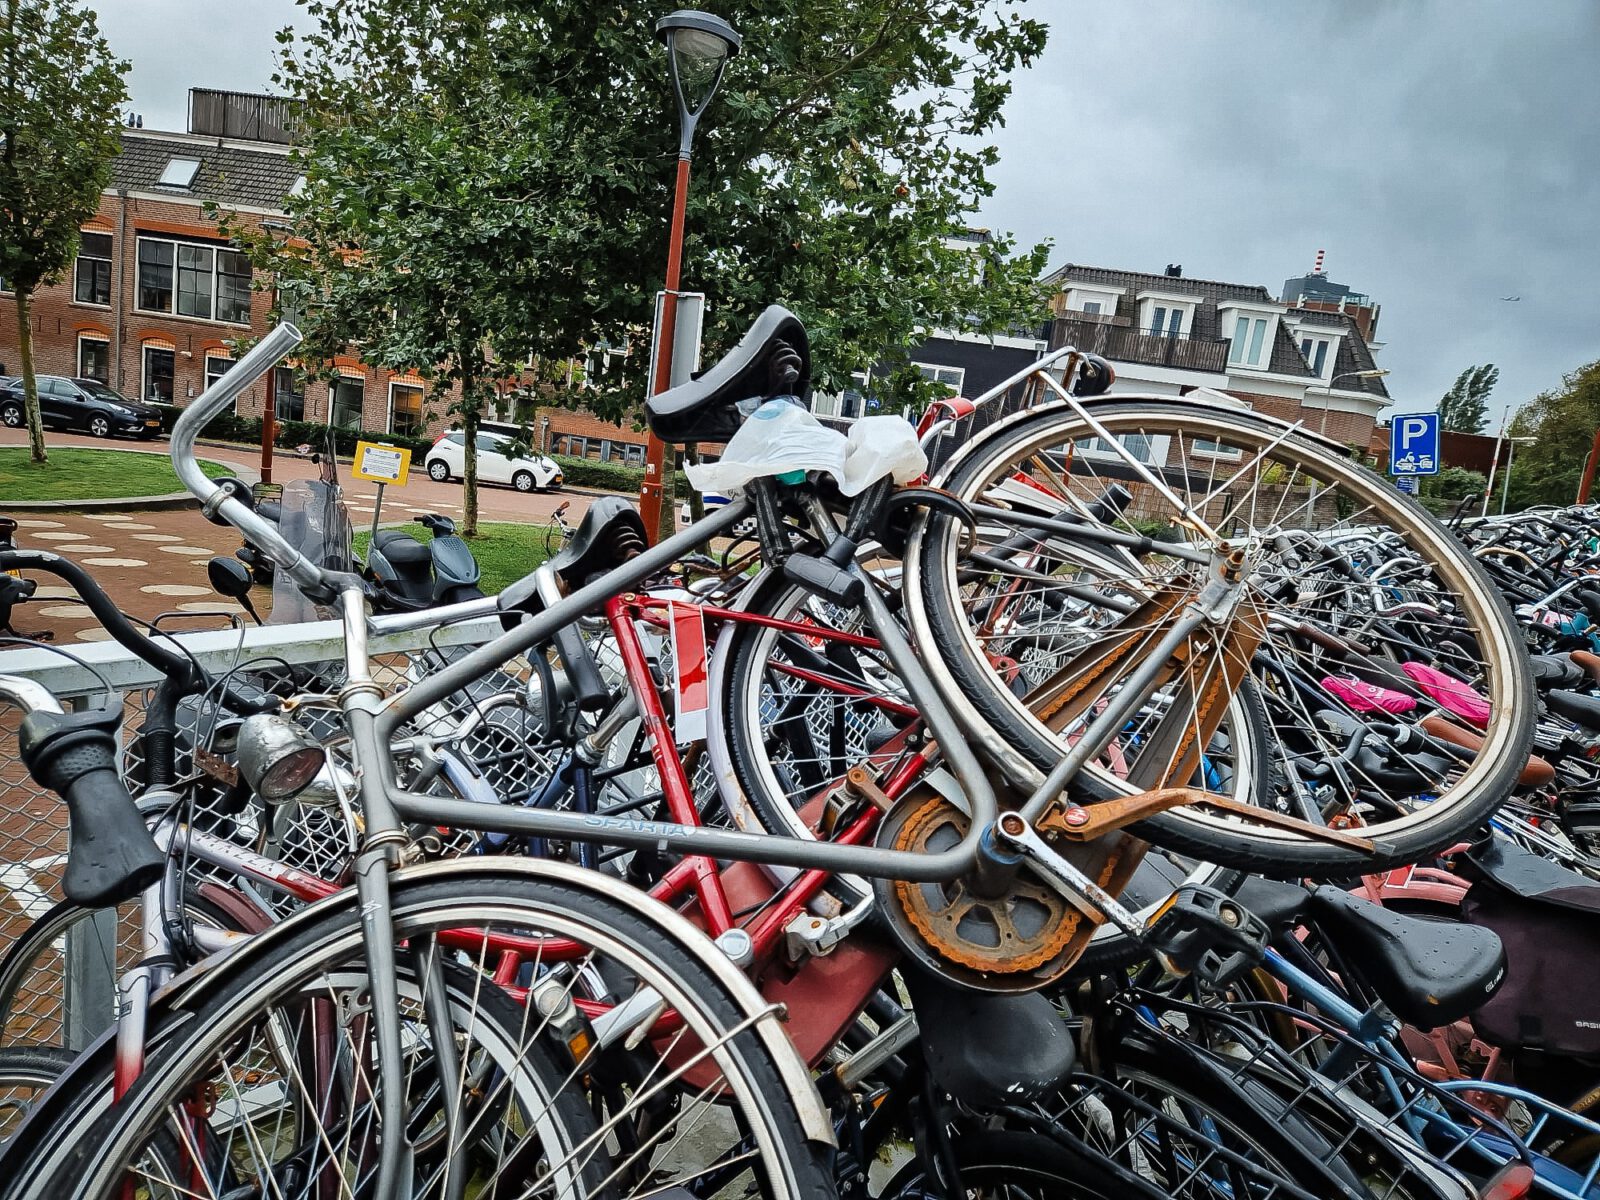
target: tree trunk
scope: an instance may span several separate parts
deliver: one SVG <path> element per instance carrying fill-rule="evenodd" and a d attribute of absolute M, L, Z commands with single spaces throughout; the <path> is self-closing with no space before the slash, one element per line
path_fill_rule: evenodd
<path fill-rule="evenodd" d="M 705 517 L 704 495 L 691 485 L 688 489 L 687 499 L 691 524 L 697 523 Z M 683 452 L 685 463 L 698 465 L 701 461 L 697 443 L 685 443 Z M 710 543 L 703 543 L 698 549 L 703 553 L 710 555 Z"/>
<path fill-rule="evenodd" d="M 476 441 L 480 416 L 474 392 L 475 380 L 470 368 L 463 359 L 461 386 L 462 394 L 464 449 L 463 490 L 463 515 L 462 536 L 475 537 L 478 532 L 478 463 Z"/>
<path fill-rule="evenodd" d="M 25 414 L 28 429 L 31 462 L 45 464 L 47 458 L 32 355 L 30 307 L 30 292 L 19 288 L 16 297 L 20 367 L 23 386 Z"/>

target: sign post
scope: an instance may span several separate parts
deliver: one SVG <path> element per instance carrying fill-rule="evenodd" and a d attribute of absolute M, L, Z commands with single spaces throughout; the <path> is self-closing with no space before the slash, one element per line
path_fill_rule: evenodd
<path fill-rule="evenodd" d="M 377 491 L 370 536 L 374 541 L 378 530 L 385 489 L 390 484 L 403 487 L 407 484 L 412 451 L 405 448 L 361 441 L 356 446 L 352 473 L 355 478 L 377 483 Z"/>
<path fill-rule="evenodd" d="M 1418 487 L 1417 477 L 1437 474 L 1440 470 L 1440 434 L 1439 415 L 1435 412 L 1403 415 L 1394 418 L 1391 427 L 1389 472 L 1395 479 L 1397 488 L 1415 496 Z"/>

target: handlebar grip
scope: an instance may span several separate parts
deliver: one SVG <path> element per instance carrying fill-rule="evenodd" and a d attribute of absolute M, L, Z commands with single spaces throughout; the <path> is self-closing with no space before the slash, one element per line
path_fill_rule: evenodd
<path fill-rule="evenodd" d="M 62 887 L 67 899 L 90 908 L 114 905 L 135 896 L 161 878 L 165 862 L 117 770 L 118 710 L 109 708 L 68 713 L 31 712 L 23 719 L 19 735 L 20 754 L 35 782 L 63 796 L 68 808 L 69 826 L 68 856 Z"/>
<path fill-rule="evenodd" d="M 598 711 L 610 703 L 611 693 L 601 678 L 596 664 L 576 625 L 567 625 L 555 633 L 553 642 L 574 692 L 575 702 L 581 711 Z"/>

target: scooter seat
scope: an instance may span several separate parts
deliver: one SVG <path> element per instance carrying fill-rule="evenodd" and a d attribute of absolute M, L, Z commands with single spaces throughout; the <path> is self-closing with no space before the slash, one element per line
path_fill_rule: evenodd
<path fill-rule="evenodd" d="M 598 499 L 590 506 L 567 545 L 549 560 L 549 567 L 574 591 L 642 552 L 648 544 L 643 519 L 631 503 L 619 496 L 606 496 Z"/>
<path fill-rule="evenodd" d="M 1490 998 L 1505 978 L 1505 951 L 1499 936 L 1486 927 L 1453 921 L 1433 921 L 1398 913 L 1328 884 L 1313 891 L 1311 910 L 1324 933 L 1358 969 L 1388 1007 L 1404 1022 L 1422 1030 L 1437 1028 L 1463 1018 Z"/>
<path fill-rule="evenodd" d="M 393 529 L 380 529 L 374 539 L 374 544 L 397 570 L 404 572 L 404 568 L 421 567 L 425 573 L 431 570 L 431 552 L 427 546 L 407 533 Z"/>
<path fill-rule="evenodd" d="M 757 319 L 738 344 L 701 376 L 647 399 L 645 416 L 653 433 L 665 443 L 680 445 L 689 442 L 726 442 L 739 428 L 744 417 L 735 406 L 742 401 L 768 395 L 768 364 L 773 352 L 784 344 L 799 354 L 801 364 L 796 393 L 804 397 L 809 391 L 810 367 L 809 343 L 803 323 L 782 305 L 770 305 Z"/>

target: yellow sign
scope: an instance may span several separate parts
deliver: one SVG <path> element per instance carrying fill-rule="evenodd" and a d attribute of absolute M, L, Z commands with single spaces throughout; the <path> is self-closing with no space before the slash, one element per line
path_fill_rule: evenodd
<path fill-rule="evenodd" d="M 411 450 L 404 448 L 362 441 L 357 443 L 354 459 L 353 475 L 357 478 L 376 483 L 403 486 L 407 483 L 411 457 Z"/>

